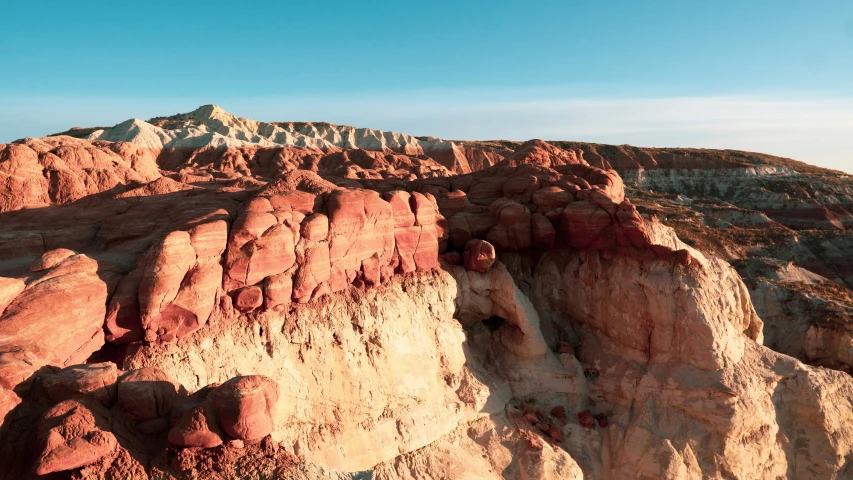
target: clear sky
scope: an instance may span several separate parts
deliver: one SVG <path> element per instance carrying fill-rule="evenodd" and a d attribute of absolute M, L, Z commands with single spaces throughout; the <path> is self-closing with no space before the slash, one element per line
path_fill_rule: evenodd
<path fill-rule="evenodd" d="M 74 126 L 111 125 L 132 117 L 145 118 L 187 111 L 212 102 L 237 115 L 262 120 L 320 120 L 450 138 L 568 139 L 642 145 L 749 149 L 782 155 L 853 172 L 853 3 L 849 0 L 585 1 L 276 2 L 9 2 L 4 5 L 0 51 L 0 141 L 47 134 Z"/>

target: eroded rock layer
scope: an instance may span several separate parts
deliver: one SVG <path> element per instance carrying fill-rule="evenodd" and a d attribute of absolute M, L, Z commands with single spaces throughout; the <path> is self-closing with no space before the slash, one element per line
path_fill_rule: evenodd
<path fill-rule="evenodd" d="M 839 368 L 852 364 L 847 338 L 837 336 L 833 322 L 784 328 L 805 305 L 784 301 L 790 281 L 824 286 L 829 278 L 789 263 L 769 271 L 766 263 L 738 266 L 748 282 L 712 249 L 690 247 L 657 214 L 644 218 L 626 194 L 621 175 L 611 168 L 661 171 L 679 163 L 670 151 L 610 150 L 580 144 L 451 142 L 326 124 L 270 124 L 241 119 L 210 105 L 189 114 L 66 133 L 74 134 L 0 145 L 3 198 L 0 213 L 0 478 L 383 478 L 846 478 L 853 440 L 853 383 L 846 373 L 813 368 L 761 345 L 766 341 Z M 785 215 L 733 213 L 717 207 L 705 211 L 743 226 L 753 222 L 802 228 Z M 733 171 L 732 159 L 690 166 Z M 649 191 L 636 191 L 644 213 L 652 211 Z M 675 183 L 694 175 L 687 170 L 666 176 Z M 753 271 L 761 271 L 766 283 L 753 284 Z"/>

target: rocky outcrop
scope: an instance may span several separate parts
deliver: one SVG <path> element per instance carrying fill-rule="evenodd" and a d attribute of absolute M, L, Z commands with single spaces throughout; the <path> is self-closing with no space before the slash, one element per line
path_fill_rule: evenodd
<path fill-rule="evenodd" d="M 128 143 L 89 142 L 67 137 L 49 137 L 41 139 L 27 139 L 20 143 L 0 144 L 0 212 L 65 203 L 108 190 L 118 185 L 124 185 L 136 182 L 150 182 L 160 176 L 155 157 L 150 150 Z"/>
<path fill-rule="evenodd" d="M 642 190 L 643 177 L 679 182 L 726 178 L 737 184 L 748 161 L 758 162 L 749 196 L 719 182 L 721 196 L 741 202 L 793 183 L 803 167 L 766 157 L 746 158 L 733 153 L 683 152 L 547 142 L 452 142 L 322 124 L 267 124 L 234 117 L 211 105 L 185 115 L 68 133 L 102 140 L 59 138 L 22 141 L 0 147 L 0 162 L 19 196 L 0 217 L 0 477 L 147 478 L 409 478 L 844 478 L 850 449 L 853 383 L 845 373 L 806 366 L 761 344 L 821 365 L 847 371 L 851 364 L 844 283 L 853 278 L 842 230 L 795 232 L 787 226 L 829 228 L 828 224 L 794 225 L 770 210 Z M 87 189 L 68 179 L 44 186 L 45 171 L 67 168 Z M 822 206 L 843 203 L 841 186 L 825 178 L 837 196 L 813 195 Z M 627 189 L 612 167 L 636 169 Z M 762 233 L 775 240 L 755 247 Z M 736 261 L 741 254 L 755 256 L 753 263 Z"/>
<path fill-rule="evenodd" d="M 268 196 L 264 193 L 250 202 L 238 216 L 228 241 L 224 283 L 226 291 L 247 292 L 246 287 L 264 285 L 267 291 L 264 298 L 245 308 L 252 309 L 264 304 L 271 308 L 293 301 L 301 304 L 329 293 L 341 291 L 351 285 L 377 285 L 389 279 L 395 272 L 402 273 L 430 270 L 436 266 L 439 248 L 436 222 L 441 219 L 435 199 L 416 192 L 411 194 L 403 190 L 388 191 L 383 198 L 378 192 L 362 189 L 337 189 L 327 192 L 306 186 L 306 191 L 297 190 Z M 322 183 L 318 177 L 314 183 Z"/>
<path fill-rule="evenodd" d="M 51 268 L 34 272 L 24 280 L 25 286 L 15 298 L 8 304 L 0 317 L 0 387 L 10 389 L 26 381 L 39 368 L 44 365 L 66 366 L 84 361 L 104 344 L 103 326 L 108 292 L 106 283 L 99 275 L 98 261 L 84 255 L 75 253 Z"/>

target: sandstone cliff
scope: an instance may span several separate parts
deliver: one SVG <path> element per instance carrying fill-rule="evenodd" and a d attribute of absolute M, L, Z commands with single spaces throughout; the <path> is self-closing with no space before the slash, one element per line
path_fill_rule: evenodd
<path fill-rule="evenodd" d="M 264 123 L 241 119 L 210 105 L 185 115 L 67 133 L 90 138 L 48 137 L 0 146 L 0 172 L 8 172 L 0 228 L 0 478 L 117 478 L 847 478 L 853 440 L 853 382 L 847 373 L 809 366 L 785 354 L 840 369 L 850 366 L 849 336 L 841 336 L 849 304 L 840 279 L 850 271 L 825 259 L 844 255 L 844 243 L 804 231 L 767 207 L 737 205 L 753 187 L 727 156 L 680 171 L 667 153 L 631 150 L 636 165 L 596 147 L 541 142 L 448 142 L 326 124 Z M 729 205 L 686 196 L 687 177 L 697 185 L 729 177 Z M 784 238 L 823 237 L 820 252 L 761 243 L 759 226 Z M 669 184 L 686 192 L 662 195 L 625 170 L 641 166 Z M 804 325 L 800 315 L 823 298 L 827 320 Z M 755 170 L 758 177 L 803 175 L 788 163 Z M 843 233 L 846 223 L 819 222 L 814 227 Z M 774 259 L 752 256 L 760 244 Z M 796 257 L 781 263 L 779 251 Z"/>

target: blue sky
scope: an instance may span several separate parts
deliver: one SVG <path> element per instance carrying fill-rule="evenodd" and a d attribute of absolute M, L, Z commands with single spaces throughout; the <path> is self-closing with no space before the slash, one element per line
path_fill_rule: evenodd
<path fill-rule="evenodd" d="M 42 135 L 76 125 L 110 125 L 131 117 L 145 118 L 187 111 L 205 103 L 217 103 L 237 115 L 264 120 L 321 120 L 453 138 L 569 139 L 657 146 L 727 147 L 765 151 L 849 171 L 853 170 L 853 1 L 736 1 L 340 2 L 208 2 L 22 2 L 4 6 L 3 34 L 0 38 L 0 141 Z"/>

